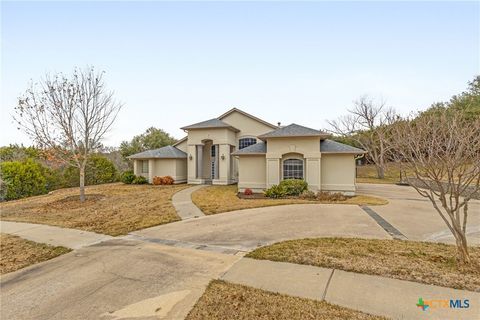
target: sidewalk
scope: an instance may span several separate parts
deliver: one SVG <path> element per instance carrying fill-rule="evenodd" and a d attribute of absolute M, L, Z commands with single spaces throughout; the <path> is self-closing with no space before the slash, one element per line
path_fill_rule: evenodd
<path fill-rule="evenodd" d="M 323 301 L 376 315 L 385 316 L 394 319 L 478 319 L 480 312 L 480 293 L 430 285 L 382 277 L 304 265 L 243 258 L 224 274 L 221 279 L 227 281 L 279 293 Z M 469 299 L 470 307 L 465 309 L 443 308 L 431 308 L 424 311 L 416 305 L 419 298 L 426 300 L 446 300 Z"/>
<path fill-rule="evenodd" d="M 174 194 L 172 198 L 172 203 L 181 219 L 184 220 L 197 217 L 204 216 L 204 213 L 192 202 L 191 195 L 193 192 L 204 187 L 204 185 L 200 185 L 181 190 Z"/>
<path fill-rule="evenodd" d="M 1 221 L 0 224 L 0 230 L 2 233 L 6 233 L 18 236 L 22 238 L 40 243 L 44 243 L 56 246 L 62 246 L 73 249 L 77 249 L 107 240 L 114 238 L 113 237 L 92 232 L 85 231 L 51 226 L 38 224 L 24 223 L 17 222 Z"/>

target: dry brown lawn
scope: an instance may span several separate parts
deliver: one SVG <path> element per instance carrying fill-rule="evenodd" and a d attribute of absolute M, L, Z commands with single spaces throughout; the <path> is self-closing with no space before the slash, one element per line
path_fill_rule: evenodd
<path fill-rule="evenodd" d="M 357 174 L 356 183 L 372 183 L 387 184 L 391 184 L 398 183 L 400 179 L 400 169 L 398 164 L 392 162 L 386 164 L 385 177 L 384 179 L 378 179 L 376 169 L 374 165 L 357 166 Z"/>
<path fill-rule="evenodd" d="M 187 185 L 158 186 L 152 185 L 127 185 L 119 183 L 90 186 L 86 187 L 87 200 L 83 204 L 79 202 L 78 188 L 70 188 L 57 190 L 50 194 L 1 203 L 0 208 L 0 216 L 2 220 L 36 223 L 78 229 L 111 235 L 113 236 L 122 235 L 135 230 L 180 220 L 171 202 L 171 197 L 176 192 L 189 186 Z"/>
<path fill-rule="evenodd" d="M 251 320 L 266 319 L 279 320 L 305 319 L 328 320 L 361 319 L 359 320 L 386 319 L 386 318 L 371 315 L 323 302 L 284 295 L 218 280 L 213 280 L 209 285 L 205 292 L 187 316 L 186 320 L 222 319 Z"/>
<path fill-rule="evenodd" d="M 456 246 L 436 243 L 393 240 L 377 240 L 346 238 L 321 238 L 286 241 L 257 249 L 247 255 L 252 258 L 318 266 L 387 277 L 467 290 L 480 291 L 480 248 L 476 247 L 469 248 L 473 263 L 467 267 L 459 266 L 455 258 Z"/>
<path fill-rule="evenodd" d="M 318 203 L 368 205 L 383 205 L 389 203 L 386 199 L 363 195 L 359 195 L 354 197 L 350 197 L 344 201 L 322 201 L 298 199 L 240 199 L 237 195 L 237 185 L 230 185 L 228 186 L 211 186 L 200 189 L 196 191 L 192 194 L 192 200 L 206 215 L 214 214 L 236 210 L 271 206 L 293 204 L 313 204 Z"/>
<path fill-rule="evenodd" d="M 51 259 L 60 255 L 71 251 L 70 249 L 63 247 L 57 247 L 26 240 L 16 236 L 2 233 L 0 236 L 0 274 L 9 273 L 36 263 Z"/>

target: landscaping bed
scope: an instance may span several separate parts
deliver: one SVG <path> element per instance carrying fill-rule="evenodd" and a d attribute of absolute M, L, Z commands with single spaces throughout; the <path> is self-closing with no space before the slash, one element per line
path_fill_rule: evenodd
<path fill-rule="evenodd" d="M 319 301 L 289 296 L 231 283 L 219 280 L 212 280 L 203 295 L 195 305 L 186 318 L 186 320 L 221 319 L 254 320 L 265 319 L 280 320 L 303 319 L 329 320 L 358 319 L 362 320 L 385 319 L 385 318 L 371 315 L 361 312 Z"/>
<path fill-rule="evenodd" d="M 86 186 L 86 200 L 83 204 L 79 200 L 79 188 L 59 189 L 47 195 L 38 196 L 0 203 L 0 216 L 2 220 L 35 223 L 78 229 L 116 236 L 126 234 L 131 231 L 180 220 L 171 202 L 171 198 L 173 194 L 189 186 L 185 184 L 181 185 L 167 185 L 163 186 L 145 185 L 129 185 L 120 183 Z"/>
<path fill-rule="evenodd" d="M 247 257 L 258 259 L 304 264 L 374 275 L 378 275 L 392 278 L 473 291 L 480 291 L 480 247 L 470 247 L 469 251 L 473 262 L 467 266 L 458 265 L 455 258 L 456 246 L 438 243 L 392 240 L 383 240 L 348 238 L 318 238 L 286 241 L 259 248 L 249 253 Z"/>
<path fill-rule="evenodd" d="M 230 185 L 228 186 L 211 186 L 199 189 L 192 194 L 192 200 L 206 215 L 214 214 L 236 210 L 272 206 L 294 204 L 341 204 L 364 205 L 383 205 L 389 202 L 385 199 L 371 196 L 361 195 L 350 197 L 343 201 L 319 200 L 300 199 L 299 197 L 288 197 L 275 199 L 264 196 L 264 194 L 255 194 L 238 196 L 237 185 Z"/>
<path fill-rule="evenodd" d="M 39 243 L 23 239 L 17 236 L 2 233 L 0 236 L 0 274 L 3 274 L 15 271 L 33 264 L 48 260 L 71 251 L 70 249 L 59 246 L 57 247 Z"/>

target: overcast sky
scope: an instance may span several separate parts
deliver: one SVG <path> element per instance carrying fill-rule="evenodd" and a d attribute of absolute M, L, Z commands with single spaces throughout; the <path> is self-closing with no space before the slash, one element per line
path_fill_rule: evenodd
<path fill-rule="evenodd" d="M 125 105 L 104 144 L 115 146 L 152 126 L 162 128 L 177 138 L 183 137 L 182 126 L 216 117 L 234 106 L 272 123 L 296 123 L 315 128 L 326 128 L 326 121 L 345 113 L 355 99 L 364 94 L 382 98 L 403 113 L 425 108 L 435 101 L 447 100 L 454 94 L 461 92 L 479 71 L 480 49 L 480 2 L 304 2 L 300 3 L 286 2 L 176 2 L 1 2 L 1 93 L 0 146 L 12 143 L 31 143 L 13 124 L 11 118 L 17 97 L 26 89 L 30 79 L 38 80 L 47 72 L 70 72 L 76 66 L 92 65 L 106 72 L 105 81 Z"/>

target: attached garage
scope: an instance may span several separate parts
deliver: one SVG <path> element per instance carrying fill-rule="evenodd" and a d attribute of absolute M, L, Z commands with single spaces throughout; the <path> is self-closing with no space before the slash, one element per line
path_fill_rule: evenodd
<path fill-rule="evenodd" d="M 154 176 L 171 176 L 174 180 L 175 184 L 187 182 L 187 154 L 175 147 L 171 146 L 167 146 L 158 149 L 150 150 L 132 155 L 129 159 L 133 160 L 134 168 L 134 174 L 137 175 L 143 176 L 148 179 L 149 183 L 152 183 Z"/>

